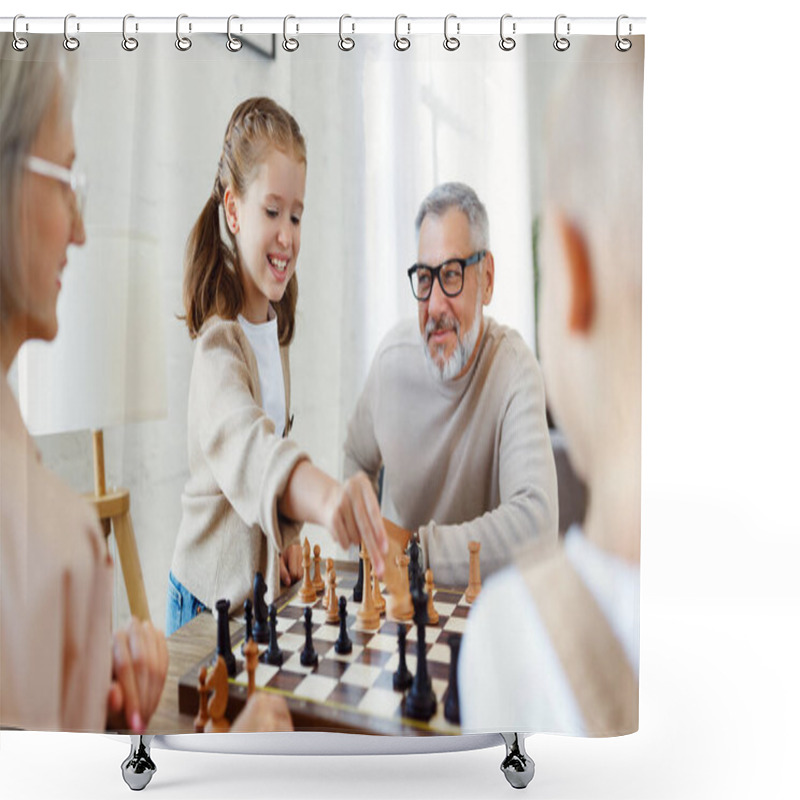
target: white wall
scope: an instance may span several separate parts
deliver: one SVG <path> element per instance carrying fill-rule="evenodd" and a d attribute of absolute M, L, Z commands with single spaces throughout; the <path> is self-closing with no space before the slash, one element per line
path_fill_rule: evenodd
<path fill-rule="evenodd" d="M 465 41 L 458 53 L 446 53 L 438 40 L 417 40 L 409 53 L 397 53 L 385 37 L 361 37 L 354 53 L 341 54 L 333 37 L 304 38 L 299 51 L 269 61 L 247 50 L 231 55 L 220 36 L 197 36 L 189 53 L 177 53 L 172 35 L 147 36 L 134 54 L 122 51 L 118 36 L 95 36 L 81 50 L 79 93 L 75 117 L 78 154 L 89 175 L 88 235 L 125 228 L 155 239 L 166 350 L 166 419 L 114 426 L 105 430 L 107 484 L 130 488 L 135 529 L 153 619 L 164 620 L 166 580 L 180 517 L 180 494 L 187 478 L 186 405 L 193 346 L 180 320 L 183 248 L 189 231 L 211 191 L 226 123 L 236 103 L 254 94 L 268 94 L 293 112 L 306 136 L 309 162 L 302 246 L 298 269 L 300 288 L 296 338 L 292 349 L 293 435 L 321 467 L 339 476 L 347 421 L 380 338 L 398 318 L 416 313 L 405 272 L 415 258 L 413 222 L 420 200 L 437 182 L 460 179 L 474 186 L 488 208 L 497 267 L 495 299 L 489 313 L 514 326 L 533 344 L 531 225 L 537 211 L 542 111 L 560 63 L 548 40 L 532 45 L 522 39 L 514 53 L 501 53 L 493 39 Z M 86 433 L 39 437 L 45 461 L 82 492 L 92 489 L 90 438 Z M 128 612 L 123 583 L 118 576 L 116 622 L 123 621 Z M 324 531 L 309 530 L 311 540 L 333 555 L 332 543 Z M 61 307 L 62 318 L 83 310 Z"/>

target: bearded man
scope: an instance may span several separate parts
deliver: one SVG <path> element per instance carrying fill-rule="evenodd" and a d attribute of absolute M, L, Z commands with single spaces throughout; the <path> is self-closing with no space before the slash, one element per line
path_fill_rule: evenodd
<path fill-rule="evenodd" d="M 382 341 L 348 427 L 345 449 L 345 476 L 363 470 L 377 486 L 383 468 L 383 511 L 390 536 L 394 526 L 419 538 L 423 568 L 431 567 L 438 585 L 466 586 L 469 579 L 469 541 L 480 542 L 481 574 L 486 577 L 512 562 L 518 552 L 532 541 L 557 537 L 558 511 L 555 463 L 547 426 L 543 383 L 536 357 L 517 332 L 482 314 L 493 295 L 495 272 L 486 210 L 472 188 L 460 183 L 447 183 L 437 186 L 422 202 L 416 221 L 418 260 L 408 271 L 412 291 L 418 304 L 418 320 L 401 321 Z"/>

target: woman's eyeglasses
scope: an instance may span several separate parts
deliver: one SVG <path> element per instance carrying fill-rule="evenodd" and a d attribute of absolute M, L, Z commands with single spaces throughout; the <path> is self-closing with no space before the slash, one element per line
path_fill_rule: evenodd
<path fill-rule="evenodd" d="M 87 188 L 87 182 L 85 174 L 74 167 L 70 169 L 30 154 L 25 161 L 26 168 L 33 173 L 56 180 L 69 188 L 74 195 L 77 214 L 82 218 L 85 208 Z"/>

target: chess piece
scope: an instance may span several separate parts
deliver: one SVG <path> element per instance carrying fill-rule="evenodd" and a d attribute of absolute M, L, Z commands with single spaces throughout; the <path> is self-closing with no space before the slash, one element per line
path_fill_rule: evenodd
<path fill-rule="evenodd" d="M 208 712 L 208 697 L 210 690 L 206 682 L 207 674 L 207 669 L 204 665 L 199 671 L 198 678 L 198 691 L 199 705 L 198 712 L 194 720 L 194 728 L 195 732 L 200 733 L 204 732 L 205 726 L 209 719 Z"/>
<path fill-rule="evenodd" d="M 465 599 L 468 603 L 472 604 L 478 596 L 481 590 L 480 564 L 479 560 L 480 542 L 472 541 L 468 543 L 469 551 L 469 583 L 465 595 Z"/>
<path fill-rule="evenodd" d="M 308 667 L 317 667 L 319 660 L 318 655 L 313 647 L 312 634 L 312 613 L 311 609 L 308 605 L 304 611 L 305 643 L 304 649 L 301 653 L 300 658 L 301 665 Z"/>
<path fill-rule="evenodd" d="M 225 716 L 228 702 L 228 671 L 226 663 L 222 656 L 218 654 L 216 663 L 208 675 L 207 682 L 211 695 L 208 705 L 209 718 L 204 729 L 206 733 L 224 733 L 229 730 L 230 724 Z"/>
<path fill-rule="evenodd" d="M 395 691 L 404 692 L 412 685 L 413 677 L 407 666 L 406 657 L 406 626 L 402 623 L 398 623 L 398 643 L 399 663 L 398 668 L 393 674 L 393 687 Z"/>
<path fill-rule="evenodd" d="M 409 577 L 409 587 L 411 593 L 423 591 L 424 583 L 424 579 L 422 569 L 420 562 L 421 550 L 417 538 L 413 537 L 409 546 L 409 554 L 410 560 L 408 569 Z"/>
<path fill-rule="evenodd" d="M 229 617 L 230 601 L 222 599 L 217 601 L 216 605 L 217 615 L 217 654 L 222 657 L 226 665 L 229 677 L 234 678 L 237 673 L 236 661 L 232 651 L 229 626 Z"/>
<path fill-rule="evenodd" d="M 258 646 L 253 638 L 248 638 L 244 646 L 244 653 L 248 679 L 247 697 L 249 698 L 255 691 L 255 673 L 258 662 Z"/>
<path fill-rule="evenodd" d="M 399 528 L 389 521 L 385 520 L 388 547 L 384 559 L 385 566 L 382 579 L 386 594 L 397 596 L 401 594 L 403 586 L 408 586 L 407 573 L 403 576 L 401 568 L 397 566 L 397 559 L 400 555 L 404 555 L 412 534 L 404 529 Z"/>
<path fill-rule="evenodd" d="M 417 669 L 410 689 L 404 701 L 404 711 L 407 716 L 413 719 L 427 721 L 434 715 L 437 703 L 427 668 L 427 650 L 425 640 L 425 628 L 427 620 L 427 597 L 424 592 L 412 593 L 412 598 L 414 606 L 414 621 L 417 628 Z"/>
<path fill-rule="evenodd" d="M 339 617 L 336 592 L 337 584 L 337 579 L 335 570 L 331 564 L 328 573 L 327 607 L 326 622 L 328 623 L 335 624 L 339 622 Z"/>
<path fill-rule="evenodd" d="M 425 571 L 426 585 L 426 592 L 428 596 L 428 604 L 427 608 L 428 622 L 429 625 L 437 625 L 439 621 L 439 616 L 434 604 L 433 596 L 434 596 L 433 574 L 431 568 Z"/>
<path fill-rule="evenodd" d="M 333 559 L 329 557 L 326 561 L 326 570 L 324 582 L 324 586 L 325 586 L 322 598 L 322 606 L 325 610 L 329 608 L 329 583 L 332 571 L 333 571 Z"/>
<path fill-rule="evenodd" d="M 361 549 L 364 566 L 364 584 L 363 601 L 357 615 L 357 622 L 366 630 L 372 631 L 380 629 L 380 615 L 374 605 L 374 600 L 373 593 L 371 589 L 371 564 L 367 551 L 362 543 Z"/>
<path fill-rule="evenodd" d="M 372 576 L 374 606 L 379 614 L 384 612 L 386 608 L 386 602 L 382 594 L 379 577 L 373 571 Z"/>
<path fill-rule="evenodd" d="M 253 593 L 254 613 L 254 619 L 253 636 L 256 642 L 260 644 L 268 644 L 269 640 L 267 606 L 265 599 L 267 588 L 262 572 L 257 572 L 254 581 Z"/>
<path fill-rule="evenodd" d="M 451 652 L 450 659 L 448 688 L 444 697 L 444 713 L 445 719 L 454 724 L 460 725 L 460 707 L 458 690 L 457 669 L 461 640 L 461 636 L 457 634 L 451 634 L 448 638 L 448 643 Z"/>
<path fill-rule="evenodd" d="M 275 604 L 273 602 L 269 607 L 269 637 L 270 641 L 268 649 L 261 657 L 267 663 L 274 666 L 281 666 L 283 663 L 284 655 L 283 651 L 279 648 L 277 640 L 277 612 Z"/>
<path fill-rule="evenodd" d="M 311 579 L 311 566 L 310 547 L 307 537 L 303 545 L 303 582 L 299 594 L 299 598 L 302 603 L 314 603 L 317 598 L 317 594 Z"/>
<path fill-rule="evenodd" d="M 409 621 L 413 619 L 413 608 L 410 594 L 408 565 L 410 560 L 409 556 L 405 554 L 400 554 L 395 560 L 400 578 L 398 584 L 398 589 L 397 593 L 391 593 L 388 600 L 386 613 L 388 618 L 398 621 Z"/>
<path fill-rule="evenodd" d="M 347 602 L 345 597 L 341 596 L 338 601 L 339 615 L 339 623 L 340 627 L 339 636 L 334 645 L 335 652 L 340 655 L 345 655 L 352 652 L 352 643 L 349 637 L 347 629 Z"/>
<path fill-rule="evenodd" d="M 241 653 L 244 657 L 247 643 L 253 638 L 253 606 L 250 598 L 246 598 L 244 602 L 245 622 L 245 634 L 241 648 Z"/>
<path fill-rule="evenodd" d="M 314 559 L 313 557 L 314 565 L 314 575 L 312 583 L 317 593 L 323 592 L 325 589 L 325 582 L 321 576 L 320 567 L 321 558 L 320 555 L 321 549 L 318 544 L 314 546 Z"/>
<path fill-rule="evenodd" d="M 363 599 L 364 571 L 364 564 L 363 559 L 360 554 L 358 569 L 358 577 L 355 585 L 353 589 L 353 598 L 354 602 L 361 603 Z"/>

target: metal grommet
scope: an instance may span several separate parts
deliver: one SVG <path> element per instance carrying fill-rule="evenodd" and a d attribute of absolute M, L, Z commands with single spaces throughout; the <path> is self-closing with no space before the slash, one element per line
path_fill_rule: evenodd
<path fill-rule="evenodd" d="M 127 21 L 130 19 L 135 19 L 134 15 L 128 14 L 123 17 L 122 32 L 123 39 L 121 44 L 122 48 L 129 52 L 131 52 L 137 49 L 139 44 L 138 40 L 135 38 L 127 35 Z M 136 25 L 136 30 L 138 30 L 138 25 Z"/>
<path fill-rule="evenodd" d="M 513 18 L 511 14 L 503 14 L 500 20 L 500 38 L 499 47 L 506 52 L 513 50 L 516 45 L 515 39 L 509 36 L 505 36 L 504 29 L 505 20 Z M 515 23 L 512 23 L 512 32 L 516 34 L 516 27 Z"/>
<path fill-rule="evenodd" d="M 460 40 L 455 36 L 452 37 L 448 35 L 448 25 L 450 19 L 457 19 L 456 14 L 449 14 L 445 17 L 444 24 L 444 40 L 443 45 L 445 49 L 451 52 L 457 50 L 460 46 Z M 460 33 L 460 23 L 456 22 L 456 33 Z"/>
<path fill-rule="evenodd" d="M 553 45 L 556 50 L 560 52 L 566 51 L 570 46 L 570 41 L 565 37 L 559 36 L 558 28 L 558 24 L 561 19 L 567 19 L 566 15 L 560 14 L 555 17 L 554 28 L 554 35 L 555 39 Z M 570 33 L 570 23 L 567 22 L 566 30 L 568 36 Z"/>
<path fill-rule="evenodd" d="M 180 24 L 182 19 L 188 19 L 188 14 L 179 14 L 176 19 L 176 38 L 175 45 L 178 50 L 184 52 L 189 50 L 192 45 L 191 39 L 187 36 L 182 36 L 180 30 Z M 189 25 L 189 30 L 191 33 L 191 22 Z"/>
<path fill-rule="evenodd" d="M 282 46 L 285 51 L 289 52 L 293 52 L 297 50 L 299 46 L 299 42 L 297 38 L 288 37 L 287 33 L 288 31 L 288 21 L 296 19 L 293 15 L 288 15 L 284 18 L 283 29 L 283 39 Z M 299 30 L 299 26 L 296 26 L 296 30 Z"/>
<path fill-rule="evenodd" d="M 411 45 L 410 39 L 406 37 L 399 37 L 399 21 L 402 19 L 407 19 L 406 15 L 402 14 L 395 17 L 395 36 L 394 47 L 399 51 L 405 51 L 409 49 Z M 410 23 L 407 23 L 408 32 L 410 35 Z"/>
<path fill-rule="evenodd" d="M 12 45 L 15 50 L 19 52 L 23 51 L 28 47 L 29 43 L 27 39 L 20 37 L 17 31 L 17 24 L 19 19 L 25 19 L 25 15 L 18 14 L 13 19 L 13 28 L 12 26 L 13 36 Z"/>
<path fill-rule="evenodd" d="M 354 39 L 350 37 L 345 37 L 343 34 L 343 24 L 345 19 L 352 19 L 351 15 L 345 14 L 339 18 L 339 38 L 338 47 L 343 51 L 350 51 L 354 49 L 355 43 Z M 355 33 L 355 23 L 352 23 L 352 32 Z"/>
<path fill-rule="evenodd" d="M 70 19 L 76 18 L 76 14 L 67 14 L 64 19 L 64 35 L 63 48 L 71 52 L 77 50 L 80 45 L 80 41 L 75 37 L 69 35 L 68 30 L 68 23 Z M 79 24 L 76 24 L 76 30 L 79 30 Z"/>
<path fill-rule="evenodd" d="M 232 21 L 240 18 L 234 14 L 228 17 L 227 26 L 227 38 L 226 47 L 231 52 L 237 52 L 242 49 L 243 44 L 241 40 L 233 36 L 231 32 L 231 25 Z"/>
<path fill-rule="evenodd" d="M 621 38 L 620 31 L 620 24 L 623 19 L 629 19 L 627 15 L 621 15 L 617 17 L 616 26 L 616 39 L 615 46 L 618 51 L 622 52 L 626 52 L 630 50 L 632 46 L 631 40 L 626 38 Z M 630 35 L 632 31 L 632 27 L 630 23 L 628 25 L 628 34 Z"/>

